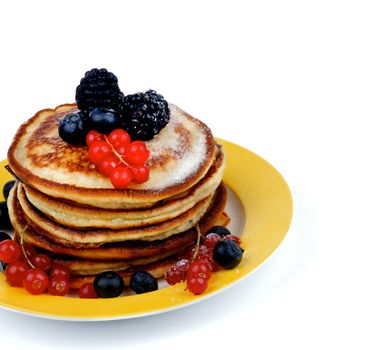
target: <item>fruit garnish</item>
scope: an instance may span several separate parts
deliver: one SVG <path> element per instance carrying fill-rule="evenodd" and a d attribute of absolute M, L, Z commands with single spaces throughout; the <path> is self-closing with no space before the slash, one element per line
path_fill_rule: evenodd
<path fill-rule="evenodd" d="M 79 297 L 82 298 L 97 298 L 98 296 L 96 292 L 95 291 L 93 283 L 85 283 L 79 288 L 78 293 Z"/>
<path fill-rule="evenodd" d="M 213 227 L 207 231 L 206 235 L 208 235 L 210 233 L 215 233 L 221 236 L 222 237 L 227 236 L 225 235 L 230 235 L 231 233 L 226 227 L 222 226 L 215 226 Z"/>
<path fill-rule="evenodd" d="M 7 182 L 6 182 L 3 187 L 3 195 L 5 199 L 6 201 L 8 197 L 10 192 L 13 187 L 15 183 L 15 180 L 11 180 Z"/>
<path fill-rule="evenodd" d="M 205 244 L 207 248 L 212 250 L 215 246 L 222 238 L 221 236 L 215 233 L 211 233 L 207 235 L 206 234 L 205 240 Z"/>
<path fill-rule="evenodd" d="M 62 278 L 69 279 L 70 277 L 70 270 L 65 266 L 61 264 L 57 263 L 53 263 L 50 272 L 50 278 L 53 279 L 58 278 Z"/>
<path fill-rule="evenodd" d="M 88 112 L 94 108 L 111 109 L 115 111 L 119 111 L 121 110 L 123 95 L 118 85 L 118 79 L 114 74 L 105 69 L 99 69 L 95 68 L 86 72 L 76 89 L 76 96 L 75 96 L 78 107 L 80 110 Z"/>
<path fill-rule="evenodd" d="M 153 291 L 158 289 L 158 286 L 156 278 L 149 273 L 144 271 L 140 271 L 132 274 L 130 281 L 130 287 L 135 293 L 140 294 Z"/>
<path fill-rule="evenodd" d="M 113 298 L 119 296 L 123 292 L 124 286 L 124 282 L 121 276 L 117 272 L 111 271 L 103 272 L 96 276 L 93 283 L 95 291 L 98 296 L 102 298 Z"/>
<path fill-rule="evenodd" d="M 112 185 L 118 189 L 125 189 L 133 182 L 140 184 L 149 180 L 149 169 L 145 164 L 148 160 L 150 153 L 143 141 L 136 141 L 132 142 L 128 133 L 122 129 L 115 129 L 107 136 L 101 134 L 94 130 L 89 132 L 86 137 L 86 140 L 89 145 L 88 154 L 89 160 L 98 167 L 99 172 L 106 177 L 110 178 Z"/>
<path fill-rule="evenodd" d="M 166 282 L 170 285 L 174 285 L 178 283 L 186 281 L 188 269 L 189 269 L 190 264 L 188 259 L 182 259 L 178 261 L 177 261 L 175 265 L 171 266 L 168 270 L 165 275 Z"/>
<path fill-rule="evenodd" d="M 163 129 L 170 120 L 170 112 L 167 101 L 159 94 L 153 90 L 147 90 L 149 91 L 134 94 L 124 97 L 122 114 L 123 128 L 128 131 L 132 139 L 146 141 L 151 139 Z"/>
<path fill-rule="evenodd" d="M 58 126 L 58 133 L 62 140 L 69 144 L 76 145 L 85 145 L 86 129 L 87 131 L 85 118 L 83 117 L 81 112 L 76 113 L 68 114 L 61 120 Z"/>
<path fill-rule="evenodd" d="M 231 240 L 227 240 L 223 239 L 223 240 L 217 243 L 213 251 L 213 257 L 216 262 L 221 266 L 226 269 L 231 269 L 237 266 L 241 262 L 243 254 L 243 250 L 240 247 L 235 241 Z"/>
<path fill-rule="evenodd" d="M 227 235 L 223 237 L 223 240 L 231 240 L 235 242 L 239 245 L 242 243 L 240 238 L 237 236 L 230 234 L 231 235 Z"/>
<path fill-rule="evenodd" d="M 11 286 L 18 287 L 23 287 L 23 279 L 25 274 L 30 268 L 29 266 L 26 262 L 22 261 L 15 261 L 15 262 L 8 264 L 7 268 L 5 270 L 5 274 L 7 281 Z"/>
<path fill-rule="evenodd" d="M 47 274 L 42 269 L 36 268 L 35 268 L 28 270 L 24 275 L 23 282 L 23 286 L 26 290 L 32 294 L 40 294 L 44 293 L 47 289 L 49 284 L 49 280 Z"/>
<path fill-rule="evenodd" d="M 49 272 L 50 269 L 52 264 L 52 261 L 50 257 L 44 254 L 36 254 L 30 259 L 32 263 L 35 267 L 40 268 L 46 272 Z"/>
<path fill-rule="evenodd" d="M 9 215 L 7 204 L 7 202 L 3 201 L 1 201 L 0 204 L 0 228 L 3 229 L 11 229 L 12 227 L 10 220 Z"/>
<path fill-rule="evenodd" d="M 57 278 L 50 279 L 49 282 L 48 290 L 50 294 L 57 296 L 63 296 L 67 294 L 69 292 L 70 288 L 70 284 L 68 279 L 61 277 L 55 277 Z"/>
<path fill-rule="evenodd" d="M 5 240 L 12 240 L 12 237 L 8 234 L 5 232 L 0 232 L 0 242 L 4 241 Z"/>
<path fill-rule="evenodd" d="M 5 240 L 1 242 L 0 243 L 0 260 L 5 263 L 8 264 L 16 261 L 20 258 L 21 254 L 21 250 L 19 246 L 15 241 L 11 240 Z"/>
<path fill-rule="evenodd" d="M 93 108 L 89 113 L 86 121 L 88 126 L 88 130 L 95 130 L 99 132 L 104 134 L 108 134 L 119 127 L 121 123 L 120 121 L 120 117 L 117 112 L 112 110 L 108 110 L 97 108 Z"/>
<path fill-rule="evenodd" d="M 187 277 L 187 286 L 188 288 L 193 294 L 198 295 L 203 293 L 207 288 L 208 284 L 208 280 L 198 275 L 191 275 Z"/>

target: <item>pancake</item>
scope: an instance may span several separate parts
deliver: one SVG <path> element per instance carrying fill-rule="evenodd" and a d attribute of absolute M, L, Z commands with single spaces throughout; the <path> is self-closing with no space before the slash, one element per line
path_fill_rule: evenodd
<path fill-rule="evenodd" d="M 216 159 L 204 177 L 181 197 L 175 198 L 160 202 L 148 209 L 129 209 L 125 210 L 103 209 L 83 206 L 48 196 L 24 184 L 23 188 L 30 203 L 41 212 L 54 221 L 65 226 L 79 228 L 107 228 L 116 229 L 138 227 L 163 222 L 178 216 L 184 213 L 193 207 L 198 202 L 213 194 L 221 181 L 224 169 L 225 161 L 224 153 L 221 147 L 217 147 Z"/>
<path fill-rule="evenodd" d="M 58 135 L 58 123 L 67 114 L 78 111 L 76 104 L 60 105 L 54 109 L 46 109 L 39 112 L 20 127 L 16 134 L 8 152 L 9 167 L 18 179 L 46 195 L 100 208 L 117 209 L 145 208 L 153 205 L 157 202 L 177 195 L 192 187 L 203 178 L 214 161 L 215 149 L 215 144 L 211 131 L 205 124 L 186 113 L 174 105 L 170 105 L 171 117 L 169 122 L 154 139 L 146 142 L 147 146 L 151 153 L 148 163 L 150 170 L 150 177 L 147 182 L 140 184 L 133 183 L 126 189 L 114 189 L 109 179 L 100 174 L 95 167 L 87 160 L 87 147 L 73 146 L 64 142 Z"/>
<path fill-rule="evenodd" d="M 10 219 L 15 231 L 15 236 L 18 241 L 23 231 L 24 242 L 44 250 L 50 255 L 53 254 L 73 256 L 77 258 L 90 259 L 97 261 L 109 261 L 134 259 L 148 257 L 186 247 L 192 244 L 198 236 L 194 228 L 162 240 L 150 241 L 130 241 L 104 244 L 99 247 L 93 248 L 88 248 L 68 246 L 57 243 L 34 230 L 28 223 L 16 195 L 17 189 L 15 185 L 9 195 L 7 204 L 8 204 Z M 203 235 L 211 227 L 217 225 L 223 226 L 227 225 L 230 220 L 224 212 L 225 205 L 227 200 L 227 192 L 225 187 L 222 183 L 218 188 L 212 203 L 207 212 L 198 223 L 200 230 Z"/>
<path fill-rule="evenodd" d="M 36 231 L 56 242 L 65 245 L 77 247 L 94 247 L 99 246 L 105 243 L 126 241 L 127 240 L 142 240 L 147 241 L 156 240 L 160 240 L 185 231 L 193 227 L 202 217 L 207 211 L 213 198 L 213 195 L 206 198 L 197 203 L 194 207 L 179 216 L 161 223 L 141 227 L 120 229 L 108 229 L 92 228 L 83 230 L 69 227 L 59 224 L 48 218 L 41 213 L 29 203 L 27 198 L 20 183 L 17 188 L 17 196 L 26 218 L 30 226 Z"/>

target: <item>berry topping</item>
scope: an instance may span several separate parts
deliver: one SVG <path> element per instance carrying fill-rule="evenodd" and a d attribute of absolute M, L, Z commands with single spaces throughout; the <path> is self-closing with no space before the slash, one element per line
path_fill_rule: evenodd
<path fill-rule="evenodd" d="M 6 182 L 3 187 L 3 195 L 6 200 L 7 200 L 7 199 L 9 195 L 9 193 L 13 187 L 15 183 L 15 180 L 11 180 L 11 181 Z"/>
<path fill-rule="evenodd" d="M 87 132 L 86 123 L 84 118 L 81 112 L 73 113 L 65 116 L 60 122 L 58 127 L 58 131 L 59 135 L 64 142 L 75 145 L 84 145 Z"/>
<path fill-rule="evenodd" d="M 239 245 L 242 243 L 240 238 L 237 236 L 230 234 L 231 235 L 224 236 L 223 239 L 226 240 L 231 240 L 235 242 Z"/>
<path fill-rule="evenodd" d="M 231 233 L 226 227 L 220 226 L 215 226 L 208 230 L 207 235 L 210 233 L 215 233 L 221 236 L 222 237 L 227 236 L 225 235 L 230 235 Z"/>
<path fill-rule="evenodd" d="M 31 259 L 31 261 L 34 266 L 43 270 L 48 273 L 50 269 L 52 264 L 50 257 L 44 254 L 36 254 L 38 255 L 34 255 Z"/>
<path fill-rule="evenodd" d="M 109 134 L 108 138 L 110 143 L 115 147 L 119 146 L 120 145 L 127 145 L 131 143 L 131 139 L 129 135 L 125 130 L 121 129 L 115 129 Z"/>
<path fill-rule="evenodd" d="M 118 79 L 114 74 L 104 69 L 99 69 L 95 68 L 86 72 L 84 78 L 82 78 L 79 85 L 76 89 L 76 99 L 79 110 L 88 111 L 94 108 L 112 109 L 119 112 L 121 110 L 123 95 L 118 85 Z"/>
<path fill-rule="evenodd" d="M 206 289 L 208 285 L 208 280 L 198 275 L 189 275 L 187 278 L 187 286 L 188 288 L 193 294 L 198 295 L 204 292 Z"/>
<path fill-rule="evenodd" d="M 207 261 L 203 260 L 195 259 L 190 265 L 188 272 L 188 277 L 193 276 L 199 276 L 207 280 L 209 280 L 211 276 L 211 267 L 208 263 Z"/>
<path fill-rule="evenodd" d="M 118 167 L 111 172 L 110 176 L 110 180 L 115 188 L 122 189 L 124 189 L 128 187 L 131 183 L 133 178 L 132 177 L 132 172 L 129 168 L 125 167 Z"/>
<path fill-rule="evenodd" d="M 0 232 L 0 242 L 1 242 L 5 240 L 12 240 L 11 236 L 8 234 L 4 232 Z"/>
<path fill-rule="evenodd" d="M 86 142 L 87 146 L 91 146 L 92 143 L 96 141 L 104 141 L 104 136 L 100 133 L 94 130 L 90 130 L 86 136 Z"/>
<path fill-rule="evenodd" d="M 212 250 L 215 246 L 222 238 L 221 236 L 215 233 L 211 233 L 207 235 L 205 239 L 205 243 L 206 247 Z"/>
<path fill-rule="evenodd" d="M 213 253 L 213 257 L 216 262 L 221 266 L 226 269 L 231 269 L 235 267 L 240 263 L 242 259 L 243 251 L 240 247 L 235 241 L 231 240 L 224 240 L 218 242 L 215 246 Z"/>
<path fill-rule="evenodd" d="M 110 271 L 104 272 L 96 276 L 93 283 L 95 291 L 98 296 L 102 298 L 113 298 L 119 296 L 123 292 L 124 286 L 124 282 L 121 276 L 117 272 Z"/>
<path fill-rule="evenodd" d="M 98 166 L 99 172 L 105 176 L 106 177 L 110 177 L 112 173 L 117 167 L 120 163 L 119 159 L 113 155 L 109 155 L 104 157 L 99 161 Z"/>
<path fill-rule="evenodd" d="M 149 169 L 147 166 L 143 165 L 135 165 L 131 167 L 132 176 L 134 181 L 134 182 L 139 184 L 145 182 L 149 179 Z"/>
<path fill-rule="evenodd" d="M 36 268 L 35 268 L 28 270 L 24 275 L 23 281 L 23 285 L 26 290 L 32 294 L 40 294 L 44 293 L 47 289 L 49 284 L 49 280 L 47 274 L 42 269 Z"/>
<path fill-rule="evenodd" d="M 94 141 L 90 146 L 88 152 L 88 158 L 90 162 L 96 165 L 98 165 L 102 158 L 111 154 L 112 150 L 110 146 L 107 142 L 103 141 Z"/>
<path fill-rule="evenodd" d="M 69 279 L 70 277 L 70 270 L 65 266 L 61 264 L 55 263 L 53 263 L 50 272 L 50 277 L 51 279 L 62 278 Z"/>
<path fill-rule="evenodd" d="M 134 141 L 127 146 L 126 151 L 126 157 L 129 162 L 136 165 L 143 165 L 148 159 L 150 155 L 150 151 L 147 149 L 146 144 L 142 141 Z"/>
<path fill-rule="evenodd" d="M 80 287 L 78 293 L 80 298 L 97 298 L 98 296 L 96 292 L 95 291 L 93 283 L 86 283 Z"/>
<path fill-rule="evenodd" d="M 186 280 L 189 267 L 189 260 L 185 259 L 180 259 L 176 264 L 169 268 L 165 275 L 166 282 L 170 285 L 174 285 L 178 283 L 183 282 Z"/>
<path fill-rule="evenodd" d="M 8 264 L 7 268 L 5 270 L 5 275 L 8 283 L 12 286 L 19 287 L 23 287 L 23 281 L 24 275 L 30 268 L 28 264 L 26 262 L 22 261 L 15 261 L 15 262 Z"/>
<path fill-rule="evenodd" d="M 61 277 L 56 277 L 58 278 L 50 279 L 48 289 L 49 293 L 56 296 L 63 296 L 67 294 L 69 292 L 70 288 L 70 283 L 68 279 Z"/>
<path fill-rule="evenodd" d="M 132 290 L 139 294 L 153 291 L 158 289 L 158 286 L 156 278 L 150 274 L 151 273 L 139 271 L 132 274 L 130 281 L 130 286 Z"/>
<path fill-rule="evenodd" d="M 98 108 L 93 108 L 88 115 L 87 120 L 89 130 L 95 130 L 102 133 L 107 134 L 114 130 L 120 126 L 120 118 L 118 114 L 113 110 L 106 110 Z"/>
<path fill-rule="evenodd" d="M 15 241 L 11 240 L 5 240 L 1 242 L 0 243 L 0 260 L 5 263 L 8 264 L 16 261 L 20 258 L 21 254 L 21 250 L 20 247 Z"/>
<path fill-rule="evenodd" d="M 1 202 L 0 203 L 0 228 L 7 229 L 11 229 L 12 227 L 10 220 L 8 211 L 7 202 L 3 201 Z"/>
<path fill-rule="evenodd" d="M 170 111 L 167 103 L 163 96 L 152 90 L 145 91 L 147 92 L 129 95 L 124 98 L 123 113 L 123 126 L 129 133 L 132 139 L 139 140 L 150 140 L 164 128 L 170 119 Z"/>

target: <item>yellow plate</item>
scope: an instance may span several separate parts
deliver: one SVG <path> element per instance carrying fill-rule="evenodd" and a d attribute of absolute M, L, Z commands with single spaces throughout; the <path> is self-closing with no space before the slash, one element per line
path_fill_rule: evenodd
<path fill-rule="evenodd" d="M 260 157 L 246 149 L 224 140 L 217 140 L 224 146 L 228 160 L 227 167 L 225 171 L 224 180 L 239 198 L 242 203 L 245 213 L 245 225 L 241 236 L 242 246 L 245 251 L 242 262 L 233 270 L 223 270 L 213 273 L 208 288 L 202 295 L 196 296 L 188 291 L 184 291 L 184 283 L 144 294 L 127 296 L 110 299 L 86 299 L 59 297 L 52 296 L 47 294 L 36 296 L 31 295 L 22 288 L 11 287 L 5 282 L 4 274 L 0 274 L 0 307 L 29 314 L 48 318 L 85 321 L 92 320 L 108 320 L 139 317 L 164 312 L 189 305 L 203 300 L 218 293 L 242 279 L 259 267 L 274 251 L 284 238 L 290 225 L 292 214 L 292 198 L 287 184 L 281 175 L 267 162 Z M 5 160 L 0 168 L 0 181 L 1 187 L 7 181 L 12 178 L 4 168 Z"/>

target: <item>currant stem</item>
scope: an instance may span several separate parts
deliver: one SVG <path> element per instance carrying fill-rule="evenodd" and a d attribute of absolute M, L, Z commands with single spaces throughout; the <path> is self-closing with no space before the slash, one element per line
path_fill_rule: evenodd
<path fill-rule="evenodd" d="M 128 167 L 130 167 L 130 166 L 116 150 L 112 144 L 110 143 L 109 139 L 105 134 L 104 137 L 105 141 L 109 144 L 113 152 L 117 157 L 120 161 L 121 162 Z"/>
<path fill-rule="evenodd" d="M 22 252 L 24 256 L 25 257 L 27 262 L 30 266 L 30 267 L 35 268 L 34 264 L 31 262 L 27 255 L 24 245 L 24 235 L 26 231 L 28 228 L 28 224 L 22 229 L 20 237 L 20 243 L 22 250 Z"/>
<path fill-rule="evenodd" d="M 195 227 L 198 235 L 197 238 L 196 246 L 195 247 L 195 251 L 192 258 L 191 262 L 193 262 L 197 256 L 199 251 L 201 235 L 202 235 L 198 224 Z"/>

